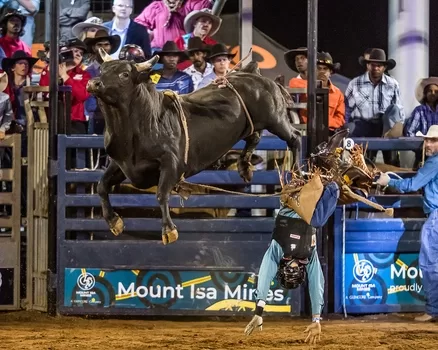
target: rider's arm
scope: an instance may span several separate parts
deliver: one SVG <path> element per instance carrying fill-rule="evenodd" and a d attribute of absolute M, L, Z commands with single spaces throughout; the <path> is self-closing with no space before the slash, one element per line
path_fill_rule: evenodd
<path fill-rule="evenodd" d="M 308 285 L 311 304 L 312 313 L 313 317 L 319 317 L 320 314 L 324 305 L 324 277 L 322 269 L 319 261 L 316 246 L 313 251 L 308 264 L 306 267 L 308 278 Z"/>

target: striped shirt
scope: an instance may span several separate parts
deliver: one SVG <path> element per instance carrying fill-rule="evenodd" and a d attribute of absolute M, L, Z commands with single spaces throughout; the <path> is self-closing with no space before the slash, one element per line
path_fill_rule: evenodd
<path fill-rule="evenodd" d="M 158 91 L 169 90 L 175 91 L 179 94 L 187 94 L 193 92 L 194 88 L 193 87 L 193 82 L 191 77 L 187 74 L 181 71 L 176 71 L 174 75 L 169 79 L 163 77 L 161 71 L 155 72 L 155 74 L 159 74 L 160 78 L 156 84 L 156 88 Z"/>
<path fill-rule="evenodd" d="M 405 119 L 404 111 L 400 101 L 400 90 L 398 82 L 395 79 L 384 74 L 380 82 L 376 86 L 370 81 L 368 71 L 366 73 L 353 79 L 349 84 L 345 93 L 346 113 L 345 119 L 347 123 L 353 119 L 369 120 L 379 118 L 379 114 L 384 114 L 387 108 L 391 105 L 395 104 L 399 106 L 401 117 Z"/>
<path fill-rule="evenodd" d="M 404 135 L 410 137 L 415 137 L 416 132 L 420 131 L 424 134 L 426 134 L 431 125 L 438 125 L 438 111 L 434 111 L 428 104 L 423 104 L 416 107 L 413 111 L 410 118 L 406 119 L 404 130 Z"/>

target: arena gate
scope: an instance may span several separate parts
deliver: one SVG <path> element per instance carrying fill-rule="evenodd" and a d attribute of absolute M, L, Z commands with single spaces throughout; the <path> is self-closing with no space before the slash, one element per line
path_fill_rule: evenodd
<path fill-rule="evenodd" d="M 384 215 L 370 212 L 360 205 L 351 205 L 344 208 L 340 207 L 335 211 L 334 236 L 334 285 L 335 289 L 334 302 L 334 311 L 354 314 L 367 313 L 410 312 L 419 312 L 424 310 L 424 295 L 422 289 L 421 275 L 418 264 L 418 255 L 420 244 L 420 233 L 421 227 L 425 220 L 422 210 L 422 194 L 393 195 L 375 196 L 374 201 L 386 207 L 396 208 L 394 218 L 389 218 Z M 418 138 L 401 138 L 396 140 L 384 139 L 354 139 L 356 143 L 368 144 L 368 150 L 413 150 L 422 148 L 422 140 Z M 403 177 L 414 176 L 413 172 L 398 173 Z"/>
<path fill-rule="evenodd" d="M 5 151 L 9 153 L 8 157 L 12 160 L 11 168 L 0 168 L 0 184 L 1 188 L 0 197 L 1 214 L 0 223 L 0 310 L 15 310 L 21 308 L 20 290 L 21 268 L 20 254 L 21 246 L 21 168 L 22 164 L 21 159 L 21 135 L 17 134 L 7 136 L 0 143 L 0 150 L 3 160 L 5 155 Z"/>

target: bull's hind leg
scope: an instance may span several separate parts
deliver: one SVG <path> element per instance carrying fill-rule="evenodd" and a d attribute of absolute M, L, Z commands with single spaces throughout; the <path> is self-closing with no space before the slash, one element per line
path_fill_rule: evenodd
<path fill-rule="evenodd" d="M 114 185 L 117 185 L 123 182 L 126 178 L 126 177 L 117 164 L 113 161 L 111 161 L 108 167 L 105 171 L 102 177 L 97 186 L 97 192 L 101 198 L 102 214 L 107 222 L 112 233 L 117 236 L 123 232 L 124 228 L 124 224 L 122 218 L 118 214 L 114 212 L 109 199 L 109 193 Z"/>
<path fill-rule="evenodd" d="M 301 143 L 301 133 L 295 128 L 293 126 L 288 119 L 286 115 L 282 121 L 267 128 L 267 130 L 278 137 L 286 142 L 293 155 L 293 170 L 298 171 L 300 168 Z"/>
<path fill-rule="evenodd" d="M 174 242 L 178 239 L 178 232 L 175 225 L 171 219 L 169 207 L 169 200 L 171 191 L 176 185 L 179 178 L 176 169 L 177 161 L 170 152 L 164 156 L 161 162 L 160 170 L 160 174 L 157 191 L 157 197 L 162 213 L 162 240 L 164 245 Z"/>
<path fill-rule="evenodd" d="M 253 172 L 251 168 L 252 166 L 250 161 L 253 153 L 257 146 L 260 141 L 261 137 L 259 132 L 255 132 L 249 136 L 245 140 L 246 144 L 239 158 L 238 165 L 238 171 L 243 180 L 248 183 L 252 180 Z"/>

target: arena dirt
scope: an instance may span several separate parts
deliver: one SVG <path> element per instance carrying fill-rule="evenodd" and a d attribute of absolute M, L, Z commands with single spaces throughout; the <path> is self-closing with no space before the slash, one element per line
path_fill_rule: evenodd
<path fill-rule="evenodd" d="M 365 349 L 370 350 L 381 349 L 396 350 L 403 349 L 438 349 L 438 323 L 418 324 L 413 322 L 413 315 L 401 315 L 362 317 L 350 317 L 345 321 L 334 315 L 331 320 L 323 322 L 323 331 L 320 344 L 312 348 L 305 344 L 303 331 L 309 322 L 301 319 L 285 319 L 281 320 L 265 318 L 263 331 L 255 333 L 249 337 L 243 336 L 243 330 L 248 320 L 243 318 L 235 319 L 210 319 L 202 322 L 184 318 L 174 321 L 152 320 L 142 320 L 92 319 L 73 317 L 63 317 L 53 318 L 34 312 L 16 312 L 12 313 L 0 313 L 0 349 L 30 349 L 59 350 L 83 349 L 87 350 L 102 349 L 132 350 L 137 349 L 231 349 L 235 350 L 278 349 L 328 349 L 332 350 L 349 349 Z"/>

